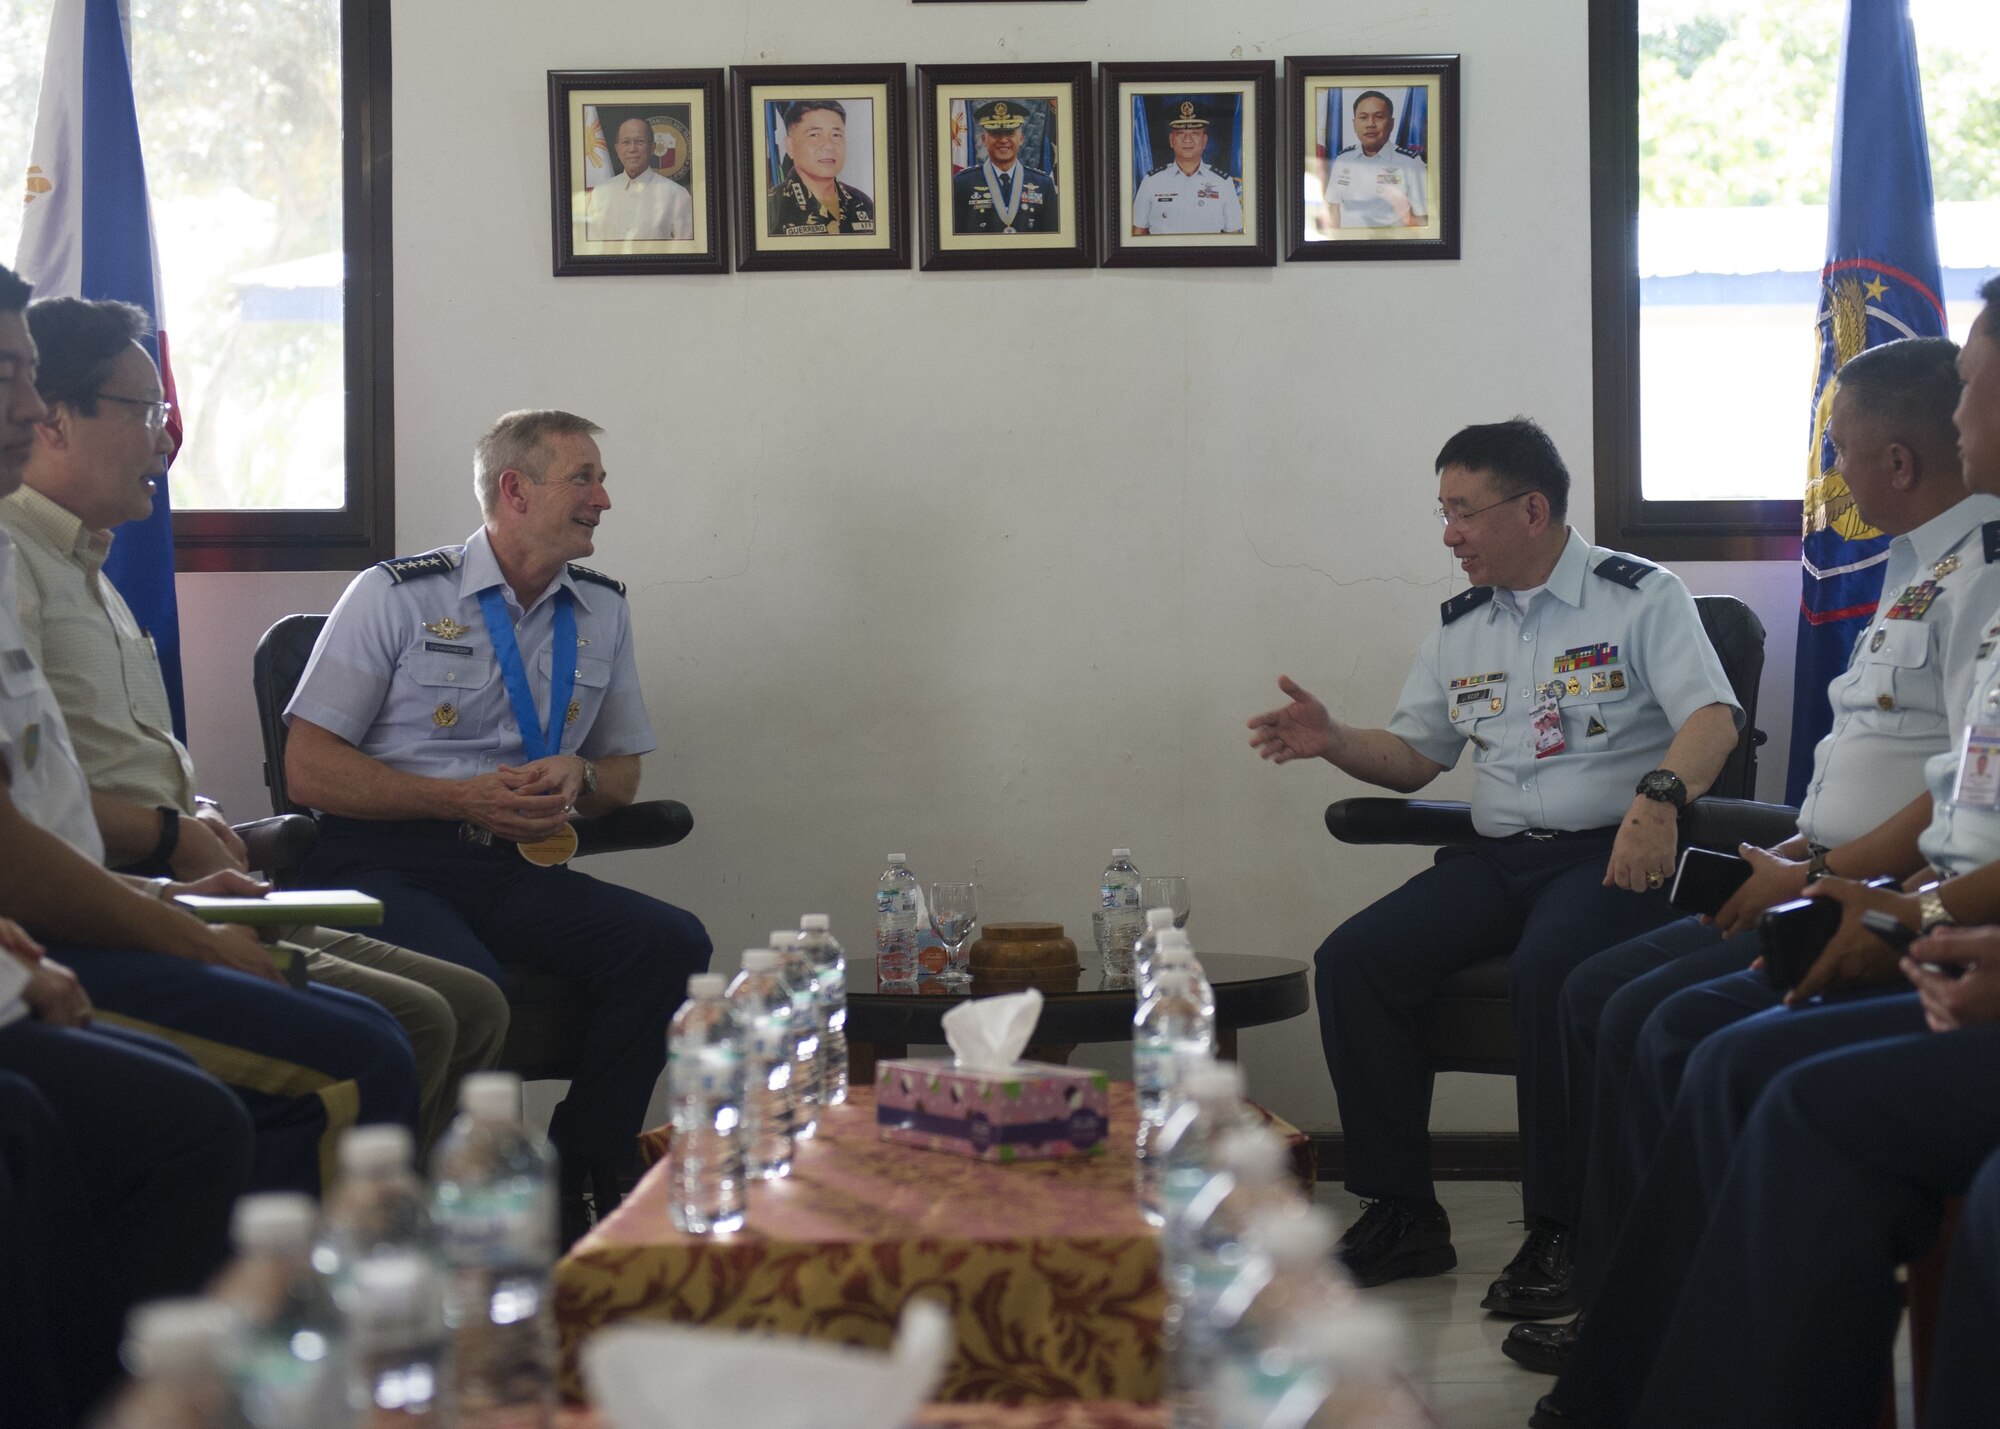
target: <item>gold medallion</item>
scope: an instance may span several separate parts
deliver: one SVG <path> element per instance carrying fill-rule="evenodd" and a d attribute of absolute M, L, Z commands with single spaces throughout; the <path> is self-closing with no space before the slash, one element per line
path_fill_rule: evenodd
<path fill-rule="evenodd" d="M 434 711 L 432 716 L 435 727 L 443 728 L 454 727 L 458 720 L 458 712 L 454 704 L 447 702 L 439 705 Z"/>
<path fill-rule="evenodd" d="M 516 848 L 525 860 L 539 867 L 552 867 L 566 864 L 575 853 L 579 843 L 577 832 L 572 825 L 565 824 L 559 830 L 543 839 L 517 843 Z"/>
<path fill-rule="evenodd" d="M 567 708 L 564 722 L 566 726 L 574 724 L 580 716 L 581 710 L 580 700 L 572 699 Z"/>
<path fill-rule="evenodd" d="M 470 627 L 458 623 L 447 616 L 435 622 L 425 623 L 423 628 L 442 639 L 455 640 L 468 633 Z"/>
<path fill-rule="evenodd" d="M 1566 682 L 1566 689 L 1568 694 L 1573 697 L 1580 695 L 1584 689 L 1581 678 L 1576 675 L 1571 675 Z"/>

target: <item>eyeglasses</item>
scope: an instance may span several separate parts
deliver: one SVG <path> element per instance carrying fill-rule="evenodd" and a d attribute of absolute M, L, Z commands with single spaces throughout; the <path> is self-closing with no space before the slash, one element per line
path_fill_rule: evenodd
<path fill-rule="evenodd" d="M 97 399 L 146 409 L 142 419 L 148 431 L 157 434 L 164 430 L 171 406 L 163 400 L 136 399 L 99 392 Z"/>
<path fill-rule="evenodd" d="M 1532 490 L 1520 492 L 1484 507 L 1461 513 L 1451 513 L 1441 506 L 1433 510 L 1442 527 L 1449 528 L 1455 525 L 1462 528 L 1475 517 L 1483 513 L 1533 494 Z"/>

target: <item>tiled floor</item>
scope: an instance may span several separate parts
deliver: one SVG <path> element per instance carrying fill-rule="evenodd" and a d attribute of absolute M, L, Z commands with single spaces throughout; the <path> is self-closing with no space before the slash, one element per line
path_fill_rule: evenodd
<path fill-rule="evenodd" d="M 1502 1356 L 1499 1346 L 1513 1320 L 1490 1315 L 1478 1306 L 1489 1284 L 1518 1249 L 1524 1235 L 1519 1184 L 1500 1182 L 1442 1182 L 1437 1191 L 1451 1219 L 1459 1267 L 1451 1274 L 1392 1283 L 1363 1293 L 1395 1308 L 1404 1318 L 1412 1354 L 1412 1377 L 1446 1429 L 1523 1429 L 1536 1400 L 1555 1382 L 1550 1377 L 1529 1373 Z M 1907 1328 L 1897 1346 L 1896 1373 L 1900 1424 L 1912 1424 Z M 1332 1183 L 1321 1183 L 1317 1199 L 1345 1226 L 1359 1214 L 1359 1202 Z"/>

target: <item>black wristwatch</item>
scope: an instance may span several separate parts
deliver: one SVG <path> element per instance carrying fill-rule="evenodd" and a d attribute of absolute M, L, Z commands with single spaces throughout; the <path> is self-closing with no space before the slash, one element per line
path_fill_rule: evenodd
<path fill-rule="evenodd" d="M 1685 809 L 1688 798 L 1688 791 L 1681 777 L 1667 769 L 1656 769 L 1643 774 L 1635 789 L 1635 794 L 1660 802 L 1671 804 L 1677 812 Z"/>
<path fill-rule="evenodd" d="M 181 817 L 179 809 L 170 805 L 163 805 L 156 808 L 161 820 L 159 836 L 155 846 L 145 861 L 148 865 L 166 868 L 177 849 L 180 831 L 179 822 Z"/>

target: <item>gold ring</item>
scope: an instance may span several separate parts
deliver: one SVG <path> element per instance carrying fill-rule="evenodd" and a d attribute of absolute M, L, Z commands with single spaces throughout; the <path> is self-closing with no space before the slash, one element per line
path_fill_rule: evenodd
<path fill-rule="evenodd" d="M 1658 872 L 1648 872 L 1645 876 L 1646 883 L 1649 889 L 1658 889 L 1666 883 L 1666 875 Z"/>

